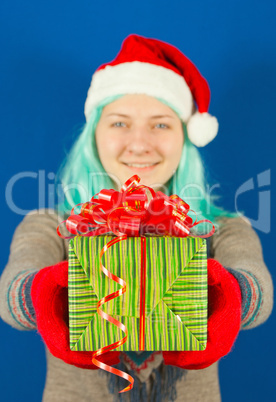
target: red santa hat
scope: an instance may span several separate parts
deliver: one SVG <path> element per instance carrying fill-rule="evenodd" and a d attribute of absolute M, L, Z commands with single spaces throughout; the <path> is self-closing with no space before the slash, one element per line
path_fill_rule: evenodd
<path fill-rule="evenodd" d="M 214 139 L 218 131 L 218 124 L 217 119 L 208 113 L 208 109 L 210 101 L 210 90 L 207 82 L 192 62 L 177 48 L 167 43 L 155 39 L 151 39 L 136 35 L 130 35 L 124 41 L 120 51 L 113 61 L 99 67 L 93 75 L 85 104 L 85 116 L 87 121 L 93 109 L 102 101 L 108 97 L 123 94 L 145 94 L 165 101 L 177 112 L 182 121 L 186 123 L 188 136 L 191 142 L 199 147 L 205 146 Z"/>

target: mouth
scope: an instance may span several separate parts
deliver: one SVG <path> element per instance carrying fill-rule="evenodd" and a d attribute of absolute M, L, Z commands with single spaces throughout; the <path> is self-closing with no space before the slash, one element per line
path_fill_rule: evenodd
<path fill-rule="evenodd" d="M 124 163 L 123 161 L 123 164 L 129 168 L 129 169 L 133 171 L 144 172 L 153 170 L 160 162 L 154 163 Z"/>

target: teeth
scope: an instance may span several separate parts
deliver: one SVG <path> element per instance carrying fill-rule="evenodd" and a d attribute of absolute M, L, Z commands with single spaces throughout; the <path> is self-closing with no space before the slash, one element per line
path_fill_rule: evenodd
<path fill-rule="evenodd" d="M 156 164 L 126 164 L 127 166 L 140 168 L 149 167 L 154 165 Z"/>

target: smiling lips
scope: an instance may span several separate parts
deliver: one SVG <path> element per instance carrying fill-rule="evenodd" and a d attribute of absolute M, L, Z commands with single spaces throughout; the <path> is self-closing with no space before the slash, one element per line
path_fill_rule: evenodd
<path fill-rule="evenodd" d="M 123 163 L 124 165 L 128 167 L 132 170 L 145 171 L 149 171 L 153 169 L 159 162 L 155 163 Z"/>

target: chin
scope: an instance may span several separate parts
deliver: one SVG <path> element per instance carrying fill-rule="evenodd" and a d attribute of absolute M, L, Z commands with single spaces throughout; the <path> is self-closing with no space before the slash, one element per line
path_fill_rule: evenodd
<path fill-rule="evenodd" d="M 149 187 L 153 188 L 154 191 L 158 191 L 159 190 L 163 192 L 165 185 L 164 183 L 159 180 L 155 178 L 144 177 L 141 175 L 140 175 L 137 173 L 141 180 L 139 184 L 141 185 L 145 185 Z"/>
<path fill-rule="evenodd" d="M 140 179 L 140 181 L 139 185 L 145 185 L 154 189 L 154 191 L 158 191 L 159 190 L 164 192 L 165 185 L 166 181 L 162 180 L 161 181 L 162 174 L 156 174 L 157 172 L 145 172 L 139 171 L 139 169 L 127 169 L 122 175 L 120 179 L 122 184 L 123 185 L 130 177 L 134 175 L 138 175 Z"/>

